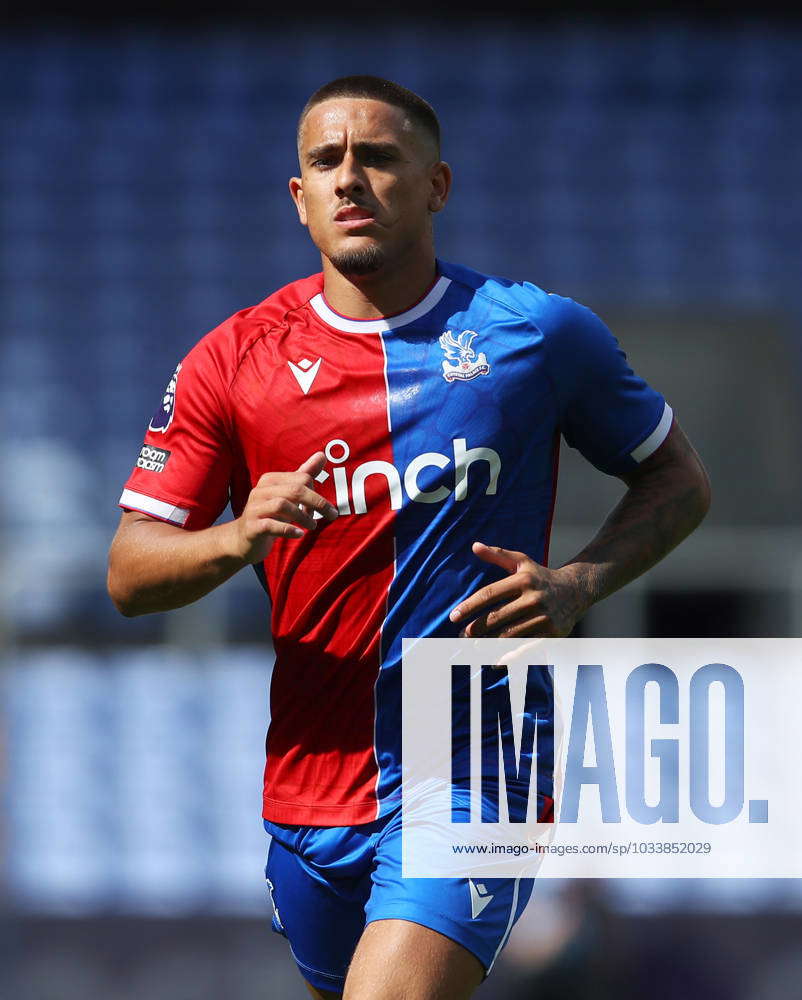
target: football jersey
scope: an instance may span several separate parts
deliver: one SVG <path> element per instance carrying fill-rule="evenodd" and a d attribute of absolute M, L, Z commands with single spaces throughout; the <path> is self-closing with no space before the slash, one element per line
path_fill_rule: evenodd
<path fill-rule="evenodd" d="M 519 550 L 545 565 L 555 496 L 560 435 L 606 474 L 624 474 L 655 451 L 671 429 L 672 409 L 631 368 L 611 332 L 591 310 L 525 282 L 517 283 L 438 261 L 436 281 L 417 305 L 382 319 L 350 319 L 336 312 L 324 298 L 322 274 L 296 281 L 254 306 L 236 314 L 203 338 L 180 363 L 149 426 L 142 450 L 119 504 L 191 530 L 209 527 L 229 504 L 237 517 L 254 485 L 268 471 L 294 471 L 317 450 L 328 458 L 315 488 L 340 510 L 334 522 L 320 521 L 300 539 L 277 538 L 260 571 L 271 601 L 271 629 L 275 651 L 264 785 L 264 817 L 276 823 L 328 826 L 370 823 L 398 802 L 401 773 L 401 644 L 404 637 L 456 637 L 463 626 L 447 618 L 454 605 L 506 573 L 472 554 L 473 541 Z"/>

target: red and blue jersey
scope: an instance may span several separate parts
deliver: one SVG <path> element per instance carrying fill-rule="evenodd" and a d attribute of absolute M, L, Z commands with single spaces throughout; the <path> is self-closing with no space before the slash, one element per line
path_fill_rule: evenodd
<path fill-rule="evenodd" d="M 546 563 L 561 435 L 604 472 L 621 475 L 654 452 L 669 433 L 673 413 L 662 397 L 631 370 L 613 335 L 589 309 L 526 283 L 515 283 L 439 261 L 436 281 L 422 300 L 403 313 L 382 319 L 357 320 L 338 315 L 324 299 L 322 274 L 299 280 L 227 320 L 201 340 L 179 365 L 150 424 L 139 457 L 119 504 L 192 530 L 210 527 L 230 502 L 234 515 L 241 513 L 251 489 L 266 471 L 294 471 L 317 450 L 328 458 L 316 489 L 339 508 L 339 517 L 298 539 L 277 539 L 262 567 L 272 606 L 271 627 L 276 656 L 271 684 L 263 817 L 277 823 L 336 827 L 371 822 L 398 803 L 401 774 L 401 643 L 403 637 L 454 637 L 461 629 L 447 618 L 453 606 L 504 573 L 471 553 L 474 540 L 523 552 Z"/>

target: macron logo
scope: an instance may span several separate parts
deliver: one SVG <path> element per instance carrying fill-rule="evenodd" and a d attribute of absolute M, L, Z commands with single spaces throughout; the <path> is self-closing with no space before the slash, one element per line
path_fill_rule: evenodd
<path fill-rule="evenodd" d="M 318 358 L 314 363 L 307 358 L 304 358 L 296 364 L 290 361 L 286 362 L 304 394 L 308 393 L 313 383 L 321 365 L 322 358 Z"/>
<path fill-rule="evenodd" d="M 470 890 L 472 919 L 476 919 L 479 916 L 494 897 L 489 892 L 483 883 L 476 883 L 470 879 L 468 881 Z"/>

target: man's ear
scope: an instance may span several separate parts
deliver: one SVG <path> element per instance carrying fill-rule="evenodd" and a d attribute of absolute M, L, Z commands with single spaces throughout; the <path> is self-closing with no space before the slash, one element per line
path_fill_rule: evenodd
<path fill-rule="evenodd" d="M 441 211 L 446 203 L 450 192 L 452 180 L 452 174 L 450 166 L 445 161 L 440 161 L 433 166 L 431 179 L 432 185 L 429 200 L 429 210 L 433 213 Z"/>
<path fill-rule="evenodd" d="M 307 226 L 307 220 L 301 178 L 294 177 L 289 179 L 289 188 L 291 196 L 297 210 L 301 224 Z"/>

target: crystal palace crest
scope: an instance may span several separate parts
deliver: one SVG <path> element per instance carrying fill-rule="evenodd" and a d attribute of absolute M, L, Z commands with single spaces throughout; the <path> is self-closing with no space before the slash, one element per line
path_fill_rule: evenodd
<path fill-rule="evenodd" d="M 442 361 L 443 377 L 449 382 L 456 380 L 466 381 L 490 373 L 490 366 L 483 351 L 477 355 L 471 345 L 477 335 L 476 331 L 466 330 L 455 338 L 449 329 L 440 336 L 439 343 L 445 354 L 446 359 Z"/>

